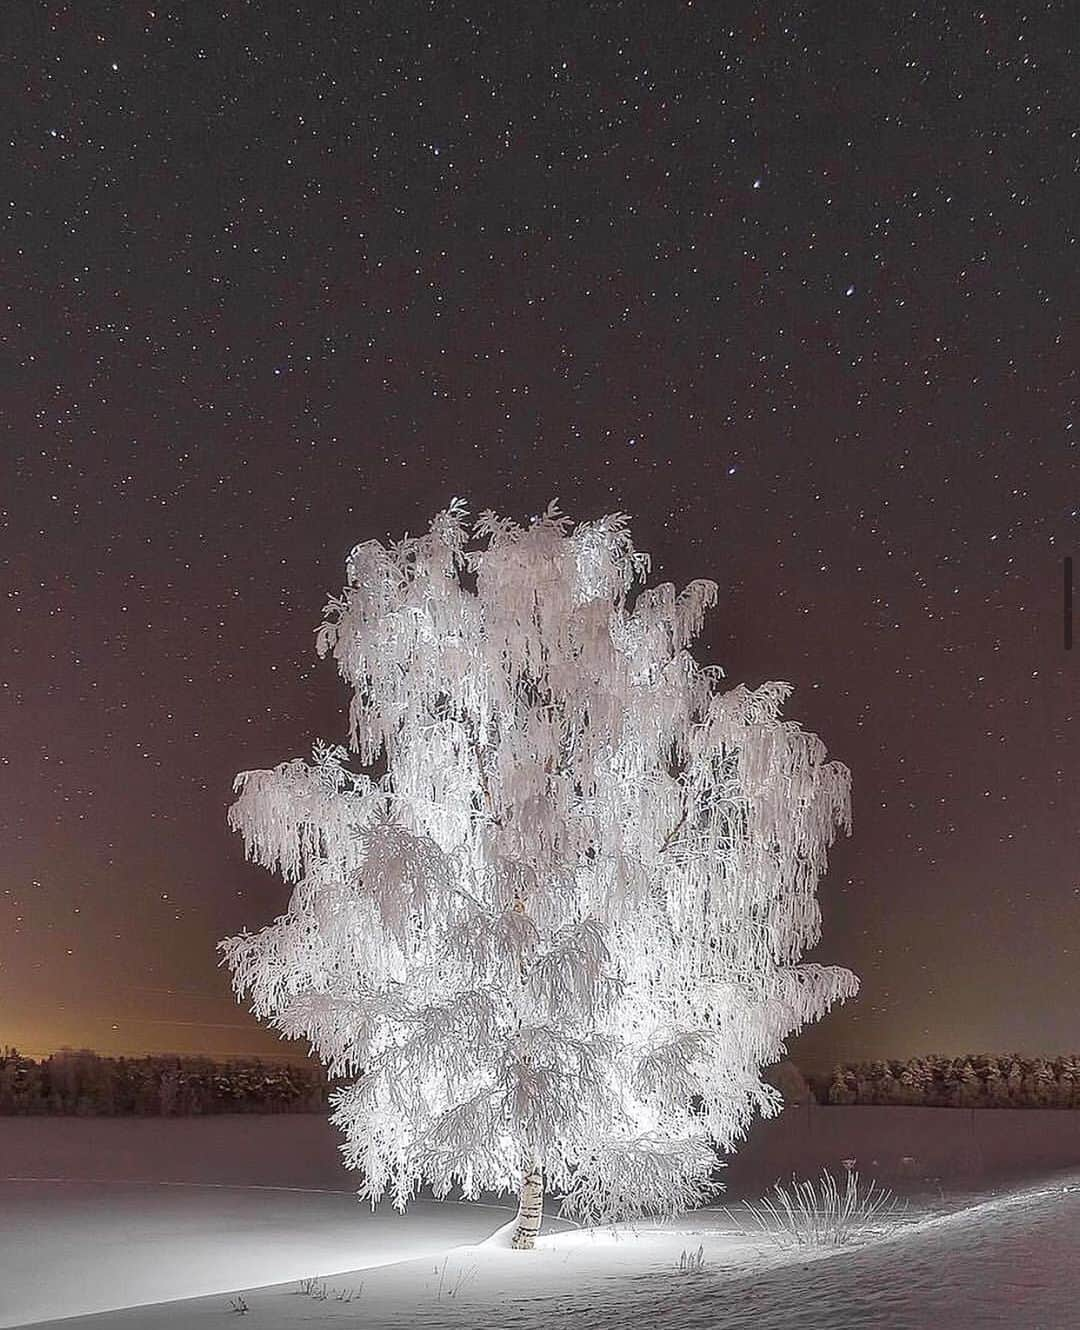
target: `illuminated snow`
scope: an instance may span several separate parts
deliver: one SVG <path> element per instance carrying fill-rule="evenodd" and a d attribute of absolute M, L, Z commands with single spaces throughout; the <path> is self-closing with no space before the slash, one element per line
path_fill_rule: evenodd
<path fill-rule="evenodd" d="M 953 1330 L 1039 1326 L 1059 1330 L 1076 1323 L 1080 1276 L 1074 1252 L 1080 1240 L 1080 1176 L 1004 1193 L 949 1214 L 920 1217 L 889 1239 L 838 1253 L 786 1252 L 733 1231 L 728 1217 L 707 1209 L 655 1226 L 546 1235 L 529 1257 L 488 1244 L 429 1250 L 422 1258 L 345 1273 L 335 1263 L 312 1261 L 307 1274 L 325 1277 L 328 1300 L 313 1302 L 296 1291 L 313 1219 L 303 1194 L 292 1194 L 293 1219 L 283 1228 L 239 1215 L 233 1193 L 203 1187 L 193 1192 L 188 1222 L 161 1229 L 159 1205 L 145 1197 L 98 1197 L 98 1205 L 112 1215 L 114 1242 L 95 1225 L 87 1183 L 75 1198 L 47 1197 L 50 1220 L 8 1184 L 1 1183 L 0 1255 L 5 1273 L 3 1325 L 13 1326 L 67 1313 L 64 1330 L 181 1330 L 222 1321 L 243 1281 L 228 1278 L 229 1252 L 241 1267 L 262 1246 L 262 1268 L 290 1278 L 290 1283 L 243 1291 L 253 1324 L 265 1330 L 295 1330 L 314 1321 L 383 1330 L 408 1324 L 431 1330 L 520 1330 L 549 1324 L 619 1330 L 647 1323 L 659 1330 L 803 1330 L 809 1318 L 834 1330 L 892 1330 L 947 1325 Z M 121 1309 L 85 1322 L 75 1313 L 101 1307 L 100 1289 L 109 1289 L 117 1307 L 131 1288 L 139 1298 L 157 1278 L 162 1294 L 174 1299 L 216 1287 L 214 1296 Z M 703 1273 L 680 1274 L 679 1255 L 702 1247 Z M 412 1206 L 407 1216 L 380 1216 L 373 1222 L 403 1232 L 416 1222 Z M 48 1273 L 26 1258 L 37 1241 L 54 1262 Z M 383 1259 L 400 1257 L 403 1248 L 388 1238 Z M 337 1291 L 353 1292 L 353 1301 L 337 1301 Z"/>

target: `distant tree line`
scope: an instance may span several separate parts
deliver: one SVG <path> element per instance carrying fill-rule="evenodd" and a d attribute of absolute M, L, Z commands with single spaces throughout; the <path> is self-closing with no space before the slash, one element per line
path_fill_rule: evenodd
<path fill-rule="evenodd" d="M 6 1047 L 0 1053 L 0 1115 L 185 1116 L 231 1113 L 273 1113 L 326 1112 L 328 1105 L 328 1082 L 321 1066 L 281 1065 L 254 1060 L 218 1062 L 206 1057 L 150 1056 L 137 1058 L 105 1057 L 88 1050 L 63 1050 L 39 1061 Z"/>
<path fill-rule="evenodd" d="M 321 1065 L 285 1065 L 253 1059 L 218 1062 L 210 1058 L 185 1056 L 105 1057 L 88 1050 L 64 1049 L 38 1061 L 6 1046 L 0 1050 L 0 1115 L 157 1116 L 192 1116 L 228 1113 L 281 1113 L 328 1112 L 330 1084 Z M 969 1108 L 1080 1108 L 1080 1054 L 1052 1058 L 972 1054 L 954 1058 L 938 1055 L 839 1064 L 830 1076 L 804 1075 L 788 1060 L 764 1071 L 764 1078 L 781 1090 L 788 1105 L 818 1102 L 831 1105 L 927 1106 Z"/>
<path fill-rule="evenodd" d="M 828 1104 L 904 1105 L 970 1108 L 1080 1108 L 1080 1055 L 1064 1055 L 1053 1058 L 971 1054 L 957 1057 L 930 1055 L 901 1061 L 887 1060 L 841 1064 L 835 1068 L 824 1097 Z"/>

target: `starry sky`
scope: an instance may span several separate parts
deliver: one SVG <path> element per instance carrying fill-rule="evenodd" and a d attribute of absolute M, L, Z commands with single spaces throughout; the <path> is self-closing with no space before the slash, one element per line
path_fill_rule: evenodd
<path fill-rule="evenodd" d="M 1080 1049 L 1077 654 L 1062 645 L 1062 559 L 1078 552 L 1080 100 L 1074 85 L 1080 26 L 1074 4 L 704 3 L 487 2 L 70 4 L 14 0 L 6 6 L 0 336 L 0 1040 L 40 1054 L 67 1043 L 107 1051 L 271 1052 L 282 1045 L 234 1003 L 214 943 L 281 912 L 287 888 L 245 862 L 224 821 L 234 772 L 272 765 L 344 733 L 345 687 L 314 654 L 314 630 L 353 543 L 419 530 L 454 494 L 525 519 L 556 496 L 575 518 L 626 510 L 661 579 L 716 578 L 721 596 L 698 651 L 737 681 L 791 680 L 789 710 L 853 769 L 855 835 L 837 846 L 821 891 L 825 936 L 811 958 L 848 965 L 862 977 L 862 995 L 792 1044 L 808 1067 L 846 1056 Z"/>

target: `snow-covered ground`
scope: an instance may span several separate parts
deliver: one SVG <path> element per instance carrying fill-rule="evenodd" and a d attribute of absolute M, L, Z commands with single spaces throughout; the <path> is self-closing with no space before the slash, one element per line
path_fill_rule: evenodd
<path fill-rule="evenodd" d="M 264 1330 L 296 1330 L 311 1323 L 458 1330 L 514 1330 L 550 1324 L 606 1330 L 648 1323 L 651 1330 L 802 1330 L 809 1321 L 838 1330 L 1008 1327 L 1012 1330 L 1062 1330 L 1080 1325 L 1080 1174 L 989 1197 L 948 1213 L 914 1216 L 893 1236 L 856 1250 L 829 1253 L 782 1250 L 766 1240 L 738 1232 L 725 1212 L 702 1211 L 669 1224 L 595 1233 L 549 1232 L 535 1253 L 518 1253 L 475 1240 L 501 1218 L 497 1210 L 423 1203 L 405 1219 L 367 1213 L 348 1196 L 203 1187 L 6 1183 L 2 1185 L 3 1325 L 15 1326 L 62 1316 L 65 1330 L 111 1326 L 121 1330 L 177 1330 L 235 1322 L 233 1299 L 242 1293 L 248 1325 Z M 703 1248 L 701 1273 L 680 1272 L 679 1256 Z M 299 1291 L 304 1276 L 319 1278 L 311 1292 Z"/>
<path fill-rule="evenodd" d="M 483 1239 L 508 1219 L 500 1209 L 420 1201 L 402 1217 L 386 1206 L 374 1214 L 353 1193 L 195 1184 L 27 1179 L 0 1181 L 0 1326 L 5 1327 L 320 1275 L 443 1255 L 450 1247 Z"/>
<path fill-rule="evenodd" d="M 538 1251 L 520 1254 L 482 1240 L 509 1217 L 499 1208 L 420 1202 L 403 1217 L 358 1205 L 343 1172 L 337 1190 L 242 1184 L 209 1185 L 202 1175 L 239 1168 L 214 1159 L 213 1142 L 264 1139 L 261 1124 L 204 1124 L 202 1156 L 161 1153 L 162 1172 L 201 1174 L 192 1182 L 132 1180 L 148 1168 L 145 1150 L 123 1159 L 118 1153 L 97 1182 L 91 1174 L 94 1158 L 82 1155 L 78 1181 L 39 1167 L 54 1160 L 65 1126 L 52 1122 L 39 1135 L 50 1144 L 34 1158 L 30 1125 L 19 1128 L 26 1167 L 17 1172 L 0 1144 L 0 1326 L 60 1324 L 66 1329 L 175 1330 L 237 1323 L 232 1300 L 243 1297 L 244 1323 L 256 1330 L 295 1330 L 311 1324 L 473 1330 L 517 1330 L 554 1324 L 576 1330 L 619 1330 L 646 1322 L 650 1330 L 802 1330 L 809 1323 L 835 1330 L 977 1330 L 994 1325 L 1016 1330 L 1080 1330 L 1080 1172 L 984 1186 L 980 1193 L 921 1192 L 896 1234 L 856 1250 L 826 1252 L 786 1251 L 734 1224 L 723 1209 L 699 1211 L 674 1222 L 589 1234 L 547 1221 Z M 198 1140 L 194 1128 L 139 1123 L 144 1139 Z M 701 1272 L 680 1272 L 679 1257 L 702 1248 Z M 280 1166 L 300 1172 L 303 1161 L 295 1157 Z"/>

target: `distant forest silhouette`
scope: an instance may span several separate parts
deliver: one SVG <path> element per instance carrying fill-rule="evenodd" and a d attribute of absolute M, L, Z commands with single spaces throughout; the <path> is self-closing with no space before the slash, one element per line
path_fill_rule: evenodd
<path fill-rule="evenodd" d="M 63 1049 L 40 1061 L 4 1047 L 0 1052 L 0 1115 L 155 1116 L 195 1116 L 228 1113 L 323 1113 L 329 1110 L 330 1082 L 320 1064 L 288 1064 L 237 1058 L 220 1061 L 204 1056 L 160 1055 L 109 1058 L 88 1050 Z M 779 1088 L 787 1104 L 910 1106 L 972 1108 L 1047 1108 L 1080 1109 L 1080 1055 L 1062 1055 L 1054 1058 L 972 1054 L 955 1057 L 930 1055 L 899 1060 L 882 1060 L 840 1063 L 830 1075 L 805 1075 L 788 1059 L 765 1070 L 764 1079 Z"/>
<path fill-rule="evenodd" d="M 89 1050 L 61 1050 L 40 1061 L 20 1054 L 13 1048 L 4 1048 L 0 1055 L 0 1115 L 147 1116 L 192 1116 L 228 1113 L 285 1113 L 326 1112 L 329 1086 L 323 1067 L 317 1065 L 284 1065 L 252 1059 L 219 1062 L 207 1057 L 180 1056 L 106 1057 Z"/>
<path fill-rule="evenodd" d="M 1080 1109 L 1080 1055 L 1061 1055 L 1053 1058 L 1006 1055 L 969 1054 L 956 1057 L 929 1055 L 901 1061 L 887 1060 L 848 1063 L 837 1066 L 826 1086 L 818 1079 L 813 1088 L 823 1102 L 833 1105 L 875 1105 L 974 1108 L 1049 1108 Z"/>

